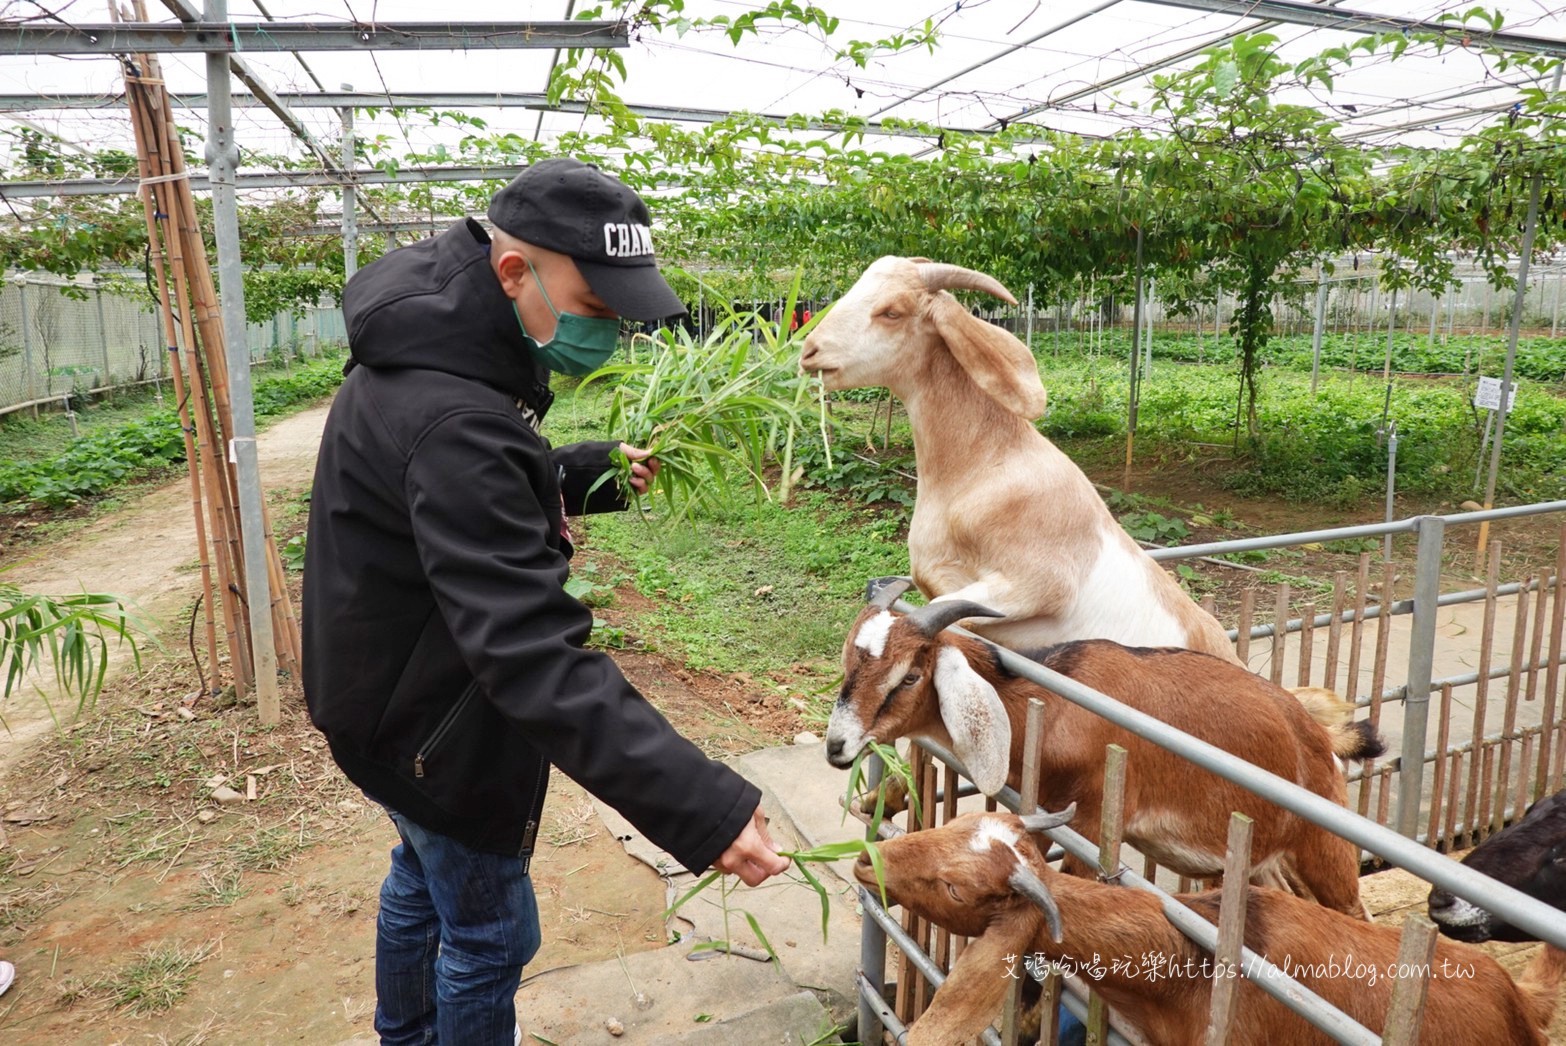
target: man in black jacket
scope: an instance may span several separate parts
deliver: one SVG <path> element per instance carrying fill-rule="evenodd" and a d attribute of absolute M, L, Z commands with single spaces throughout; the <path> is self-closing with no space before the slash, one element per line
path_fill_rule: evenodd
<path fill-rule="evenodd" d="M 548 372 L 587 373 L 612 353 L 621 317 L 650 321 L 685 311 L 656 269 L 646 207 L 634 191 L 592 166 L 561 158 L 535 164 L 496 195 L 489 208 L 493 237 L 472 219 L 383 257 L 350 279 L 342 299 L 353 357 L 324 429 L 313 490 L 304 583 L 304 688 L 311 715 L 346 775 L 389 811 L 401 837 L 381 893 L 376 955 L 377 1027 L 384 1043 L 510 1044 L 514 1035 L 514 997 L 523 967 L 541 943 L 528 869 L 552 763 L 614 808 L 693 872 L 716 866 L 754 885 L 788 867 L 766 835 L 755 787 L 684 740 L 600 652 L 584 649 L 592 614 L 564 590 L 572 547 L 565 515 L 623 507 L 614 481 L 588 491 L 610 467 L 611 442 L 550 448 L 537 431 L 551 400 Z M 619 444 L 633 464 L 633 486 L 643 490 L 657 466 L 644 452 Z"/>

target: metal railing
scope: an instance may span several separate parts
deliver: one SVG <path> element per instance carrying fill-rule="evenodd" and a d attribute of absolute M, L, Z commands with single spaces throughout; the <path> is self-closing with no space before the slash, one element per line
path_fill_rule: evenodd
<path fill-rule="evenodd" d="M 1556 760 L 1566 748 L 1566 702 L 1555 702 L 1561 667 L 1561 612 L 1566 589 L 1559 574 L 1500 586 L 1495 578 L 1496 551 L 1487 588 L 1442 596 L 1438 590 L 1445 527 L 1566 511 L 1566 500 L 1535 505 L 1156 550 L 1153 558 L 1163 561 L 1400 533 L 1419 537 L 1412 598 L 1366 607 L 1362 591 L 1356 610 L 1275 621 L 1230 632 L 1243 645 L 1253 638 L 1273 639 L 1273 679 L 1280 678 L 1283 638 L 1296 635 L 1302 677 L 1310 675 L 1310 630 L 1320 625 L 1411 615 L 1407 682 L 1378 690 L 1357 703 L 1377 709 L 1383 699 L 1403 703 L 1402 753 L 1373 772 L 1381 781 L 1383 809 L 1391 776 L 1398 775 L 1396 831 L 1364 815 L 1373 771 L 1362 774 L 1359 812 L 1337 804 L 1015 653 L 999 651 L 1005 668 L 1359 846 L 1365 852 L 1475 904 L 1551 944 L 1566 948 L 1566 914 L 1453 861 L 1419 842 L 1425 765 L 1437 766 L 1425 842 L 1441 843 L 1476 834 L 1518 813 L 1561 774 L 1546 774 L 1549 736 L 1562 734 Z M 1466 601 L 1487 600 L 1484 652 L 1490 652 L 1494 600 L 1537 592 L 1531 656 L 1497 670 L 1486 664 L 1466 676 L 1432 680 L 1437 609 Z M 904 1019 L 883 999 L 885 946 L 890 938 L 904 955 L 919 955 L 913 967 L 934 989 L 941 975 L 933 959 L 886 913 L 872 893 L 860 891 L 865 912 L 859 1016 L 861 1041 L 876 1041 L 880 1027 L 901 1034 Z M 1338 1042 L 1373 1043 L 1381 1039 L 1259 956 L 1246 952 L 1241 961 L 1248 979 Z M 1506 730 L 1449 744 L 1452 688 L 1510 676 Z M 1520 742 L 1525 746 L 1515 787 L 1504 771 L 1497 787 L 1490 786 L 1491 762 L 1507 763 L 1509 747 L 1500 757 L 1470 760 L 1476 770 L 1483 764 L 1483 797 L 1501 797 L 1478 821 L 1471 801 L 1463 831 L 1452 831 L 1456 801 L 1446 808 L 1447 831 L 1439 831 L 1442 790 L 1475 792 L 1479 778 L 1471 773 L 1465 790 L 1459 771 L 1464 754 Z M 1115 882 L 1158 895 L 1170 922 L 1198 945 L 1211 951 L 1220 931 L 1152 881 L 1123 867 Z M 1524 672 L 1545 672 L 1545 722 L 1518 732 L 1512 716 Z M 1099 860 L 1099 847 L 1068 827 L 1047 832 L 1064 851 L 1093 864 Z M 1442 696 L 1441 734 L 1435 750 L 1427 750 L 1430 694 L 1438 688 Z M 938 746 L 921 740 L 918 747 L 957 773 L 965 773 L 957 760 Z M 1541 657 L 1546 602 L 1553 591 L 1555 608 L 1548 656 Z M 950 813 L 963 791 L 949 772 L 943 797 Z M 1540 738 L 1540 774 L 1532 778 L 1528 744 Z M 1376 678 L 1385 676 L 1385 639 L 1378 634 Z M 1020 796 L 1008 788 L 997 799 L 1017 810 Z M 1475 720 L 1483 727 L 1485 713 L 1482 693 Z M 1029 735 L 1023 750 L 1034 751 L 1037 737 Z M 1518 609 L 1519 629 L 1526 629 L 1526 613 Z M 1519 630 L 1512 651 L 1524 646 Z M 1359 653 L 1357 631 L 1351 664 Z M 986 1041 L 1003 1042 L 992 1030 Z M 1367 572 L 1361 557 L 1361 584 Z"/>

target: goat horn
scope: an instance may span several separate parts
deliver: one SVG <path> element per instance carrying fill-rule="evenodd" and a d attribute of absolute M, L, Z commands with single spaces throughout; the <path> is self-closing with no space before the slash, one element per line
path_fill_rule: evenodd
<path fill-rule="evenodd" d="M 1005 614 L 968 600 L 938 600 L 911 611 L 906 617 L 928 637 L 932 637 L 956 622 L 965 618 L 978 617 L 1002 618 Z"/>
<path fill-rule="evenodd" d="M 948 263 L 926 262 L 917 264 L 918 274 L 928 290 L 963 289 L 982 291 L 1013 305 L 1017 304 L 1015 297 L 997 280 L 989 275 Z"/>
<path fill-rule="evenodd" d="M 895 600 L 912 587 L 914 583 L 911 577 L 890 576 L 871 579 L 866 586 L 865 596 L 867 603 L 883 608 L 889 608 Z"/>
<path fill-rule="evenodd" d="M 1054 813 L 1040 812 L 1022 815 L 1021 820 L 1025 831 L 1032 833 L 1037 833 L 1066 824 L 1073 818 L 1076 811 L 1076 803 L 1074 802 L 1062 810 Z"/>
<path fill-rule="evenodd" d="M 1039 875 L 1026 865 L 1018 865 L 1009 877 L 1009 883 L 1015 891 L 1030 900 L 1042 910 L 1053 940 L 1058 944 L 1063 940 L 1063 930 L 1060 911 L 1056 902 L 1049 890 Z"/>

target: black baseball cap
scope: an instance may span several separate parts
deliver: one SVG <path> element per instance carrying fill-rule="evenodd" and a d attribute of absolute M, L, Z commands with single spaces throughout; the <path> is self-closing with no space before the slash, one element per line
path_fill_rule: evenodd
<path fill-rule="evenodd" d="M 648 208 L 635 191 L 594 165 L 567 158 L 554 158 L 535 163 L 495 194 L 488 208 L 488 217 L 496 227 L 524 241 L 571 257 L 593 292 L 621 317 L 642 321 L 652 321 L 686 313 L 687 309 L 660 274 L 656 266 Z"/>

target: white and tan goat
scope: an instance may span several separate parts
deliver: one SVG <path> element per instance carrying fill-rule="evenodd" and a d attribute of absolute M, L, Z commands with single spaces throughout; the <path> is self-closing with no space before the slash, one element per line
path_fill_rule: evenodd
<path fill-rule="evenodd" d="M 1035 696 L 1044 703 L 1039 805 L 1079 804 L 1085 825 L 1099 824 L 1106 744 L 1117 743 L 1128 751 L 1125 787 L 1125 841 L 1180 875 L 1209 879 L 1222 874 L 1230 811 L 1239 811 L 1254 819 L 1254 883 L 1287 889 L 1345 913 L 1361 915 L 1357 846 L 1003 668 L 990 644 L 946 629 L 956 620 L 994 614 L 972 603 L 940 601 L 901 616 L 888 609 L 907 581 L 882 587 L 857 619 L 844 645 L 845 680 L 826 732 L 825 754 L 834 766 L 848 767 L 871 739 L 887 744 L 901 738 L 927 738 L 950 748 L 985 795 L 1020 785 L 1027 703 Z M 1330 730 L 1314 720 L 1297 697 L 1236 665 L 1202 653 L 1172 648 L 1131 648 L 1103 639 L 1062 644 L 1032 656 L 1041 664 L 1341 805 L 1347 792 L 1338 759 L 1361 759 L 1380 754 L 1383 745 L 1367 723 L 1342 723 Z M 1068 871 L 1087 871 L 1068 857 Z"/>
<path fill-rule="evenodd" d="M 1072 814 L 966 814 L 936 829 L 910 833 L 879 844 L 888 900 L 970 940 L 925 1013 L 911 1026 L 906 1046 L 953 1046 L 975 1042 L 997 1015 L 1012 976 L 1025 976 L 1025 958 L 1034 957 L 1097 973 L 1091 984 L 1121 1018 L 1160 1046 L 1200 1045 L 1206 1035 L 1213 969 L 1211 956 L 1168 923 L 1158 897 L 1146 892 L 1058 874 L 1047 866 L 1032 833 L 1061 824 Z M 1398 962 L 1399 930 L 1367 923 L 1276 891 L 1247 887 L 1244 943 L 1373 1032 L 1382 1033 Z M 1557 1001 L 1566 955 L 1549 948 L 1516 983 L 1495 960 L 1476 948 L 1442 939 L 1437 946 L 1420 1042 L 1424 1046 L 1469 1046 L 1476 1043 L 1542 1044 Z M 1334 1041 L 1243 978 L 1239 981 L 1230 1046 L 1323 1046 Z M 1223 891 L 1179 895 L 1179 900 L 1216 925 Z M 873 891 L 878 881 L 867 857 L 861 857 L 854 875 Z"/>
<path fill-rule="evenodd" d="M 1235 661 L 1234 651 L 1219 623 L 1188 598 L 1174 579 L 1144 552 L 1116 522 L 1086 475 L 1033 426 L 1044 411 L 1047 397 L 1031 354 L 1014 335 L 971 314 L 947 289 L 975 289 L 1015 305 L 1015 299 L 999 282 L 984 274 L 947 264 L 888 256 L 875 261 L 805 339 L 800 365 L 832 390 L 884 385 L 904 402 L 912 425 L 917 465 L 917 495 L 908 541 L 913 578 L 927 598 L 969 599 L 1001 612 L 999 621 L 974 623 L 973 629 L 1014 650 L 1079 639 L 1105 638 L 1140 646 L 1180 646 Z"/>

